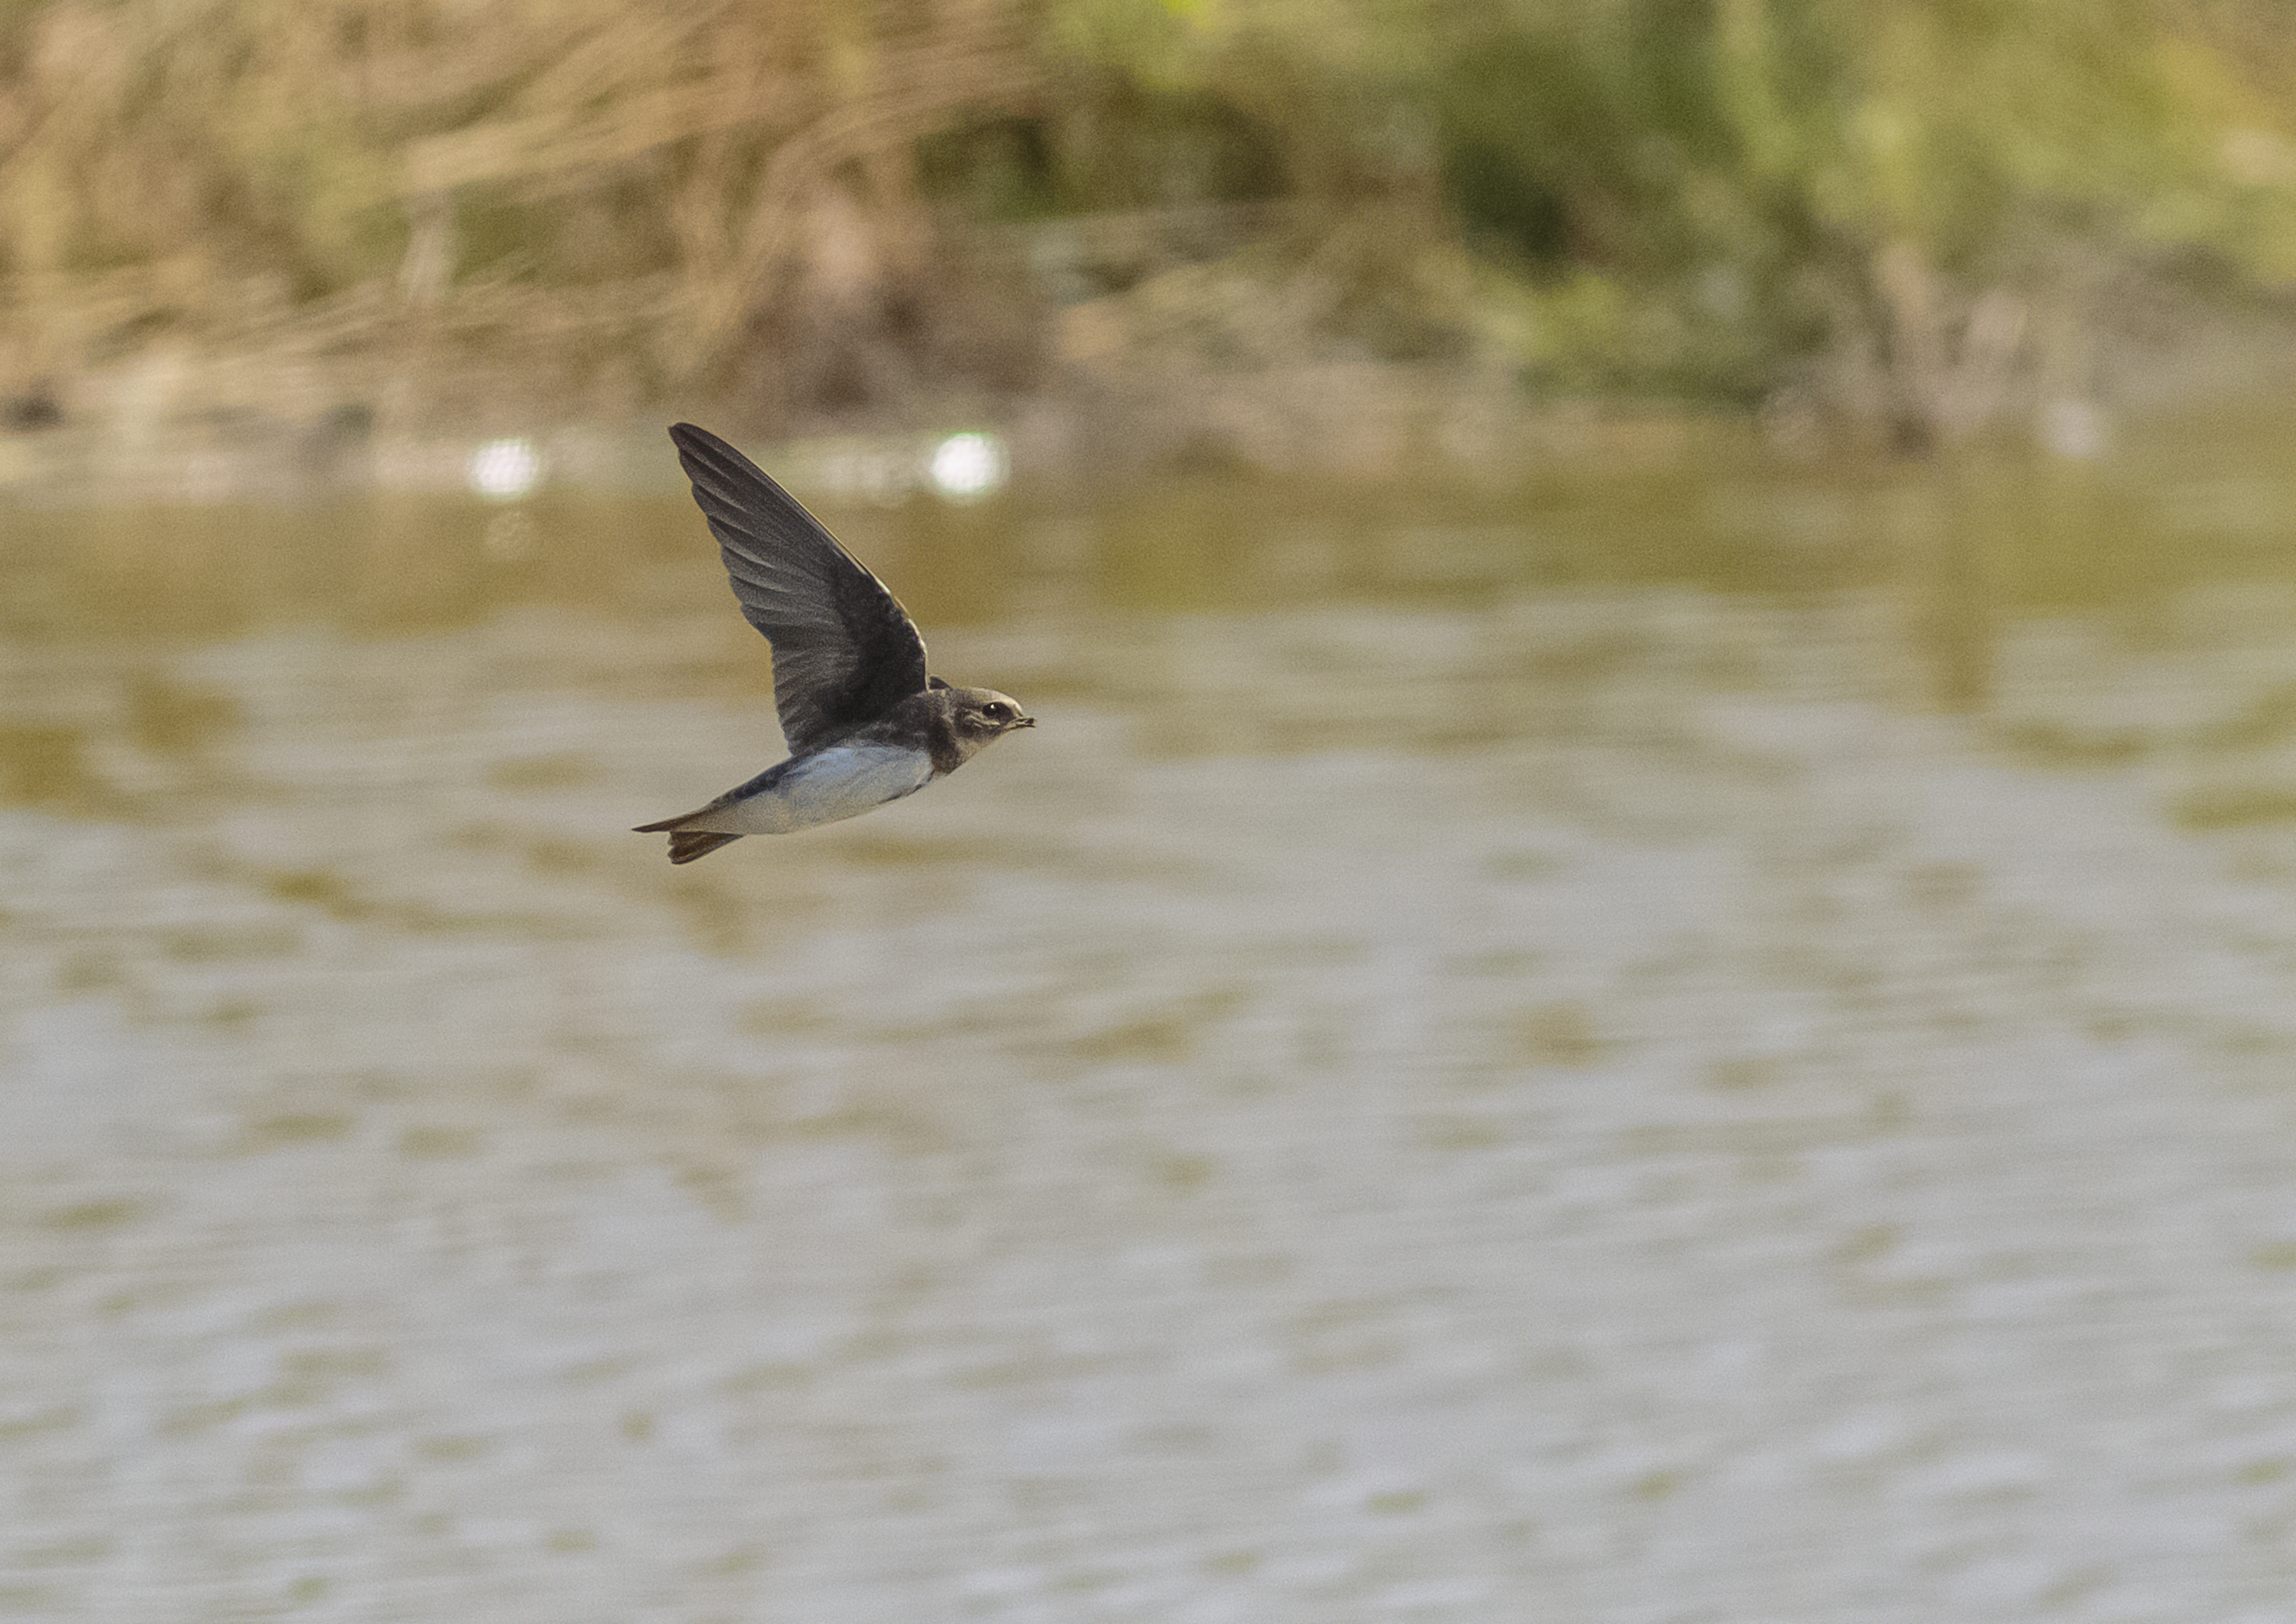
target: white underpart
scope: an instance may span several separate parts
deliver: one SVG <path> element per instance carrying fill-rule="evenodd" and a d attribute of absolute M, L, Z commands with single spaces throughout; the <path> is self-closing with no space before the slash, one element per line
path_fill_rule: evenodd
<path fill-rule="evenodd" d="M 835 747 L 800 759 L 771 790 L 727 805 L 685 824 L 686 829 L 740 834 L 780 833 L 854 816 L 921 789 L 933 775 L 930 755 L 922 749 L 873 744 Z"/>

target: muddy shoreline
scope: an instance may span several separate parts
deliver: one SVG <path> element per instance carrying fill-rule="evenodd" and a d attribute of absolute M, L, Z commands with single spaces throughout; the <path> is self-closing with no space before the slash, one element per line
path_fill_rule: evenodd
<path fill-rule="evenodd" d="M 69 376 L 20 383 L 0 397 L 0 502 L 291 500 L 365 490 L 424 492 L 465 489 L 473 448 L 512 436 L 537 447 L 547 482 L 578 489 L 644 489 L 674 486 L 658 440 L 666 422 L 691 417 L 748 443 L 817 463 L 847 446 L 882 463 L 955 431 L 996 435 L 1015 477 L 1056 487 L 1202 472 L 1390 485 L 1423 481 L 1502 486 L 1590 457 L 1642 463 L 1713 432 L 1755 439 L 1792 459 L 1919 455 L 1979 443 L 2035 447 L 2076 460 L 2108 455 L 2119 431 L 2165 415 L 2284 399 L 2296 379 L 2296 322 L 2273 309 L 2191 310 L 2148 334 L 2119 338 L 2074 387 L 2029 379 L 1945 443 L 1855 405 L 1856 379 L 1812 373 L 1745 401 L 1538 390 L 1504 365 L 1271 356 L 1250 366 L 1218 367 L 1186 343 L 1090 349 L 1091 320 L 1066 320 L 1052 338 L 1054 358 L 1029 387 L 999 391 L 953 384 L 840 413 L 769 412 L 739 392 L 657 390 L 586 367 L 578 349 L 448 352 L 427 343 L 316 354 L 310 344 L 162 340 Z"/>

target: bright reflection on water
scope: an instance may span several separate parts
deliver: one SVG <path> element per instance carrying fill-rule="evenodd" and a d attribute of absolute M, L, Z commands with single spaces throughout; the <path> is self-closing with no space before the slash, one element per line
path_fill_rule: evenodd
<path fill-rule="evenodd" d="M 1015 491 L 971 507 L 829 512 L 925 622 L 940 672 L 1021 695 L 1042 721 L 924 795 L 861 821 L 671 868 L 629 825 L 697 803 L 775 757 L 764 664 L 683 496 L 534 499 L 511 546 L 485 504 L 180 513 L 0 509 L 0 1612 L 40 1620 L 2228 1620 L 2281 1617 L 2296 1561 L 2296 433 L 2234 423 L 2122 449 L 2110 463 L 1782 468 L 1729 446 L 1600 442 L 1512 496 L 1380 497 L 1195 484 L 1064 505 Z"/>

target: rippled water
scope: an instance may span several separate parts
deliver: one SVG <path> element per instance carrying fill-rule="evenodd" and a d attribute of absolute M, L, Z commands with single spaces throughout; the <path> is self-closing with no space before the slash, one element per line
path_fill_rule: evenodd
<path fill-rule="evenodd" d="M 672 867 L 630 825 L 704 800 L 777 756 L 764 661 L 681 495 L 201 512 L 0 508 L 0 1613 L 46 1620 L 1040 1621 L 2279 1620 L 2296 1570 L 2296 432 L 2200 423 L 2090 464 L 1788 466 L 1705 438 L 1603 442 L 1507 493 L 1349 495 L 1212 483 L 945 509 L 825 510 L 925 622 L 939 671 L 1020 694 L 1042 720 L 941 786 L 864 820 Z"/>

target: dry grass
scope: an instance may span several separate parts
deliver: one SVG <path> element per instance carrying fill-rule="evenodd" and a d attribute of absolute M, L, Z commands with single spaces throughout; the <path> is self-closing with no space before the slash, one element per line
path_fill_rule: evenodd
<path fill-rule="evenodd" d="M 932 267 L 929 222 L 915 191 L 913 152 L 937 128 L 1021 106 L 1045 81 L 1022 7 L 1002 0 L 881 5 L 712 4 L 633 7 L 624 0 L 55 0 L 0 34 L 0 381 L 71 373 L 156 332 L 307 352 L 397 341 L 455 345 L 515 332 L 529 344 L 609 348 L 661 381 L 723 371 L 794 306 L 858 332 L 893 323 Z"/>
<path fill-rule="evenodd" d="M 160 349 L 365 368 L 346 398 L 428 401 L 426 379 L 476 367 L 571 408 L 709 390 L 768 421 L 1023 389 L 1062 364 L 1128 380 L 1161 363 L 1236 369 L 1374 361 L 1456 365 L 1558 393 L 1641 386 L 1709 398 L 1792 400 L 1929 439 L 2101 390 L 2142 298 L 2278 295 L 2296 281 L 2296 61 L 2276 0 L 1975 0 L 1875 9 L 1833 0 L 37 0 L 0 9 L 0 424 L 48 415 L 43 396 Z M 1102 214 L 1152 227 L 1136 252 L 1078 223 Z M 1030 234 L 950 228 L 956 217 L 1037 221 Z M 1236 238 L 1238 203 L 1265 229 Z"/>

